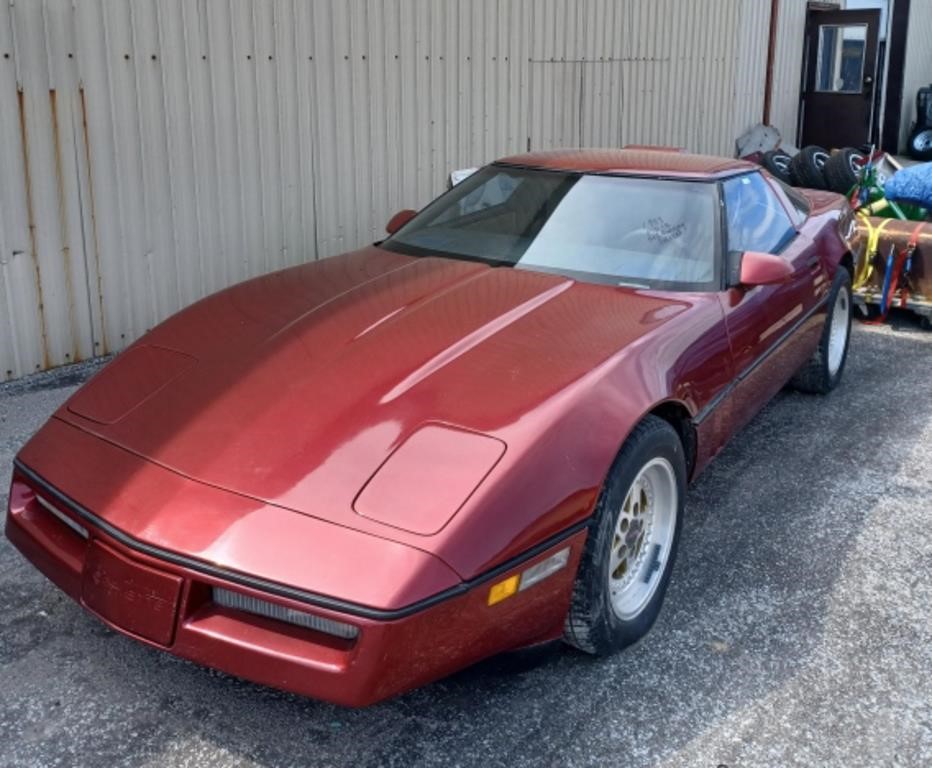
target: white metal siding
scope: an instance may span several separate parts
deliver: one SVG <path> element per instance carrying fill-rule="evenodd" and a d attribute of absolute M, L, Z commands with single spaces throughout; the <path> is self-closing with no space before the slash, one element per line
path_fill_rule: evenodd
<path fill-rule="evenodd" d="M 248 276 L 357 247 L 378 238 L 389 215 L 401 207 L 422 205 L 443 189 L 448 171 L 533 148 L 575 145 L 666 144 L 731 155 L 735 136 L 761 118 L 770 0 L 167 0 L 8 0 L 0 5 L 0 380 L 124 347 L 157 322 L 200 297 Z M 787 136 L 795 120 L 805 0 L 783 0 L 773 120 Z"/>
<path fill-rule="evenodd" d="M 807 10 L 805 2 L 787 2 L 783 0 L 780 4 L 774 65 L 773 86 L 771 106 L 771 122 L 780 132 L 785 142 L 792 144 L 796 143 L 805 29 Z"/>
<path fill-rule="evenodd" d="M 916 119 L 915 100 L 917 90 L 932 83 L 932 0 L 911 0 L 906 47 L 900 134 L 900 146 L 906 148 L 912 124 Z"/>

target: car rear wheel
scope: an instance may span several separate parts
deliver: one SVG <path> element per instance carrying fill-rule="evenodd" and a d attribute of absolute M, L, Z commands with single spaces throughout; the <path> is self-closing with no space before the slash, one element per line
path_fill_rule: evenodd
<path fill-rule="evenodd" d="M 791 381 L 792 386 L 804 392 L 826 394 L 837 386 L 841 379 L 847 357 L 852 317 L 851 277 L 845 268 L 838 268 L 829 297 L 827 315 L 818 347 L 811 359 L 800 369 Z"/>
<path fill-rule="evenodd" d="M 585 652 L 604 655 L 628 646 L 645 635 L 657 618 L 670 577 L 678 544 L 686 486 L 686 467 L 682 445 L 678 434 L 665 420 L 649 415 L 634 430 L 624 444 L 610 471 L 597 502 L 595 516 L 577 576 L 564 634 L 565 641 Z"/>

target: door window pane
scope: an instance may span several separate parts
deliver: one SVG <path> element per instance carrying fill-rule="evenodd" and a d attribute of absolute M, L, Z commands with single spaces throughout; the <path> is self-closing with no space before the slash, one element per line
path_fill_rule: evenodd
<path fill-rule="evenodd" d="M 862 91 L 867 33 L 867 25 L 823 25 L 819 27 L 818 53 L 815 90 L 821 92 L 858 93 Z"/>
<path fill-rule="evenodd" d="M 723 186 L 727 221 L 728 247 L 730 251 L 755 251 L 767 253 L 775 253 L 782 249 L 796 234 L 788 215 L 773 191 L 761 176 L 755 172 L 726 181 Z"/>
<path fill-rule="evenodd" d="M 769 182 L 774 190 L 778 198 L 788 212 L 795 227 L 800 227 L 805 221 L 810 211 L 810 207 L 804 196 L 790 186 L 775 178 L 769 178 Z"/>

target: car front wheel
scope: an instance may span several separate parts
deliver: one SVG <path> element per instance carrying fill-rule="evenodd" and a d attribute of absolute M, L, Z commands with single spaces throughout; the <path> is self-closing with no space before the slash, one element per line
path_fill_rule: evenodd
<path fill-rule="evenodd" d="M 665 420 L 649 415 L 638 425 L 625 442 L 608 475 L 596 506 L 596 511 L 577 577 L 564 632 L 565 641 L 585 652 L 604 655 L 630 645 L 645 635 L 657 618 L 670 577 L 678 544 L 686 486 L 686 468 L 682 445 L 678 434 Z"/>

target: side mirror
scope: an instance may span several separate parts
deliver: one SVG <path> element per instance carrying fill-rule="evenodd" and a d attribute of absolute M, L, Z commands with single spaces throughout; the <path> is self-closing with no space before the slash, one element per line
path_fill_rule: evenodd
<path fill-rule="evenodd" d="M 738 255 L 738 262 L 733 270 L 731 284 L 736 285 L 741 285 L 749 287 L 778 284 L 789 281 L 793 274 L 793 270 L 790 264 L 780 256 L 763 252 L 747 251 Z"/>
<path fill-rule="evenodd" d="M 388 235 L 393 235 L 412 219 L 416 215 L 416 211 L 412 209 L 404 209 L 395 214 L 389 221 L 385 228 Z"/>

